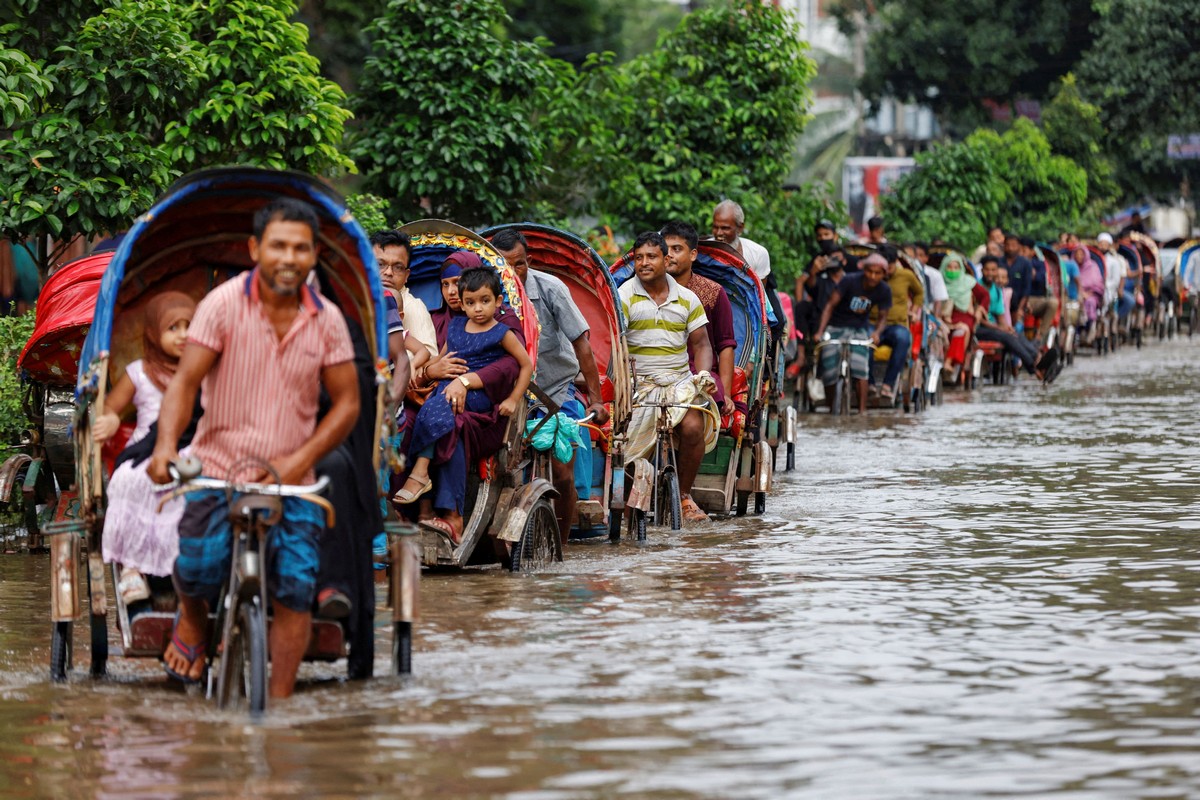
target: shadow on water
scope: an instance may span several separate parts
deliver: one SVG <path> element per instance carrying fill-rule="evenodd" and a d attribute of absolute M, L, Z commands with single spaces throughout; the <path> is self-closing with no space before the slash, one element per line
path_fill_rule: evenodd
<path fill-rule="evenodd" d="M 674 536 L 654 531 L 647 545 L 576 544 L 560 568 L 533 577 L 486 572 L 426 577 L 413 679 L 341 684 L 338 667 L 306 667 L 303 691 L 260 725 L 215 711 L 201 697 L 167 688 L 155 663 L 112 661 L 112 678 L 94 684 L 77 671 L 66 687 L 47 683 L 46 565 L 43 557 L 0 557 L 0 797 L 508 797 L 520 800 L 622 796 L 654 798 L 1186 797 L 1200 794 L 1200 612 L 1199 501 L 1200 381 L 1191 344 L 1179 343 L 1078 362 L 1053 386 L 986 387 L 915 417 L 876 415 L 858 421 L 804 416 L 799 471 L 779 477 L 766 517 L 718 521 Z"/>

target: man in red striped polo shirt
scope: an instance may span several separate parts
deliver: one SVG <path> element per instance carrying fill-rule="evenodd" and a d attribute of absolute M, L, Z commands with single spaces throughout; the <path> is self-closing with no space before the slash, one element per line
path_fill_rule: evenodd
<path fill-rule="evenodd" d="M 346 437 L 359 414 L 358 382 L 353 361 L 354 353 L 345 320 L 338 309 L 305 283 L 317 260 L 318 217 L 311 206 L 289 198 L 279 198 L 257 212 L 248 248 L 257 268 L 217 287 L 199 304 L 178 369 L 162 400 L 157 444 L 148 471 L 157 482 L 168 481 L 167 465 L 178 456 L 177 443 L 201 386 L 204 410 L 191 449 L 208 475 L 222 479 L 239 459 L 253 457 L 269 461 L 285 485 L 313 483 L 313 465 Z M 173 574 L 180 601 L 180 617 L 163 661 L 168 673 L 186 682 L 198 681 L 203 673 L 207 614 L 229 570 L 231 547 L 227 502 L 223 491 L 191 492 L 180 526 L 180 554 Z M 271 670 L 269 696 L 290 697 L 298 668 L 308 643 L 318 563 L 318 537 L 324 525 L 323 512 L 310 502 L 285 497 L 283 519 L 270 530 L 271 565 L 268 580 L 274 615 L 270 633 Z M 333 403 L 329 412 L 316 424 L 319 390 L 323 383 Z"/>

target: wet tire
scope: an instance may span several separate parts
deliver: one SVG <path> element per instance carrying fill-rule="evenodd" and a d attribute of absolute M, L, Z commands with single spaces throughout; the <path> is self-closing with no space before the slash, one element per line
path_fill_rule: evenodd
<path fill-rule="evenodd" d="M 220 662 L 217 690 L 218 708 L 245 707 L 251 715 L 260 715 L 265 711 L 267 691 L 268 651 L 266 624 L 260 607 L 256 601 L 250 601 L 239 604 L 237 622 L 231 630 L 230 641 L 225 642 Z"/>
<path fill-rule="evenodd" d="M 58 683 L 65 682 L 71 668 L 72 658 L 72 641 L 73 623 L 69 621 L 53 623 L 51 646 L 50 667 L 50 676 L 52 681 Z"/>
<path fill-rule="evenodd" d="M 510 568 L 512 572 L 529 572 L 545 568 L 551 564 L 562 560 L 557 519 L 553 506 L 547 498 L 543 497 L 537 500 L 529 512 L 520 540 L 512 546 Z"/>
<path fill-rule="evenodd" d="M 639 542 L 646 542 L 648 524 L 647 513 L 639 509 L 635 508 L 630 511 L 630 530 L 632 538 Z"/>
<path fill-rule="evenodd" d="M 766 511 L 767 492 L 754 492 L 754 513 L 757 515 L 763 515 Z"/>
<path fill-rule="evenodd" d="M 412 622 L 398 622 L 394 624 L 392 653 L 393 659 L 393 675 L 406 675 L 411 674 L 412 668 L 411 660 L 412 652 Z"/>
<path fill-rule="evenodd" d="M 750 492 L 744 491 L 736 491 L 735 513 L 737 517 L 742 517 L 747 516 L 749 505 Z"/>
<path fill-rule="evenodd" d="M 679 488 L 678 476 L 674 471 L 666 471 L 659 477 L 659 492 L 656 501 L 656 526 L 668 526 L 671 531 L 679 531 L 682 527 L 681 493 Z"/>
<path fill-rule="evenodd" d="M 791 472 L 795 469 L 795 443 L 790 443 L 786 445 L 785 471 Z"/>

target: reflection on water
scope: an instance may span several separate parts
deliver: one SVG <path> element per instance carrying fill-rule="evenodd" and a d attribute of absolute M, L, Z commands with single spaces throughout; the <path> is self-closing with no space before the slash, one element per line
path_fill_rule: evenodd
<path fill-rule="evenodd" d="M 353 685 L 336 682 L 337 668 L 307 667 L 305 691 L 259 726 L 215 711 L 202 698 L 166 688 L 155 663 L 112 661 L 110 680 L 94 684 L 80 674 L 65 688 L 47 683 L 48 636 L 44 557 L 0 557 L 0 797 L 509 797 L 523 800 L 589 797 L 877 798 L 1057 796 L 1076 798 L 1185 797 L 1200 794 L 1199 500 L 1200 378 L 1193 345 L 1178 343 L 1079 362 L 1048 390 L 1026 383 L 953 397 L 920 418 L 804 419 L 801 470 L 780 478 L 766 518 L 720 522 L 676 536 L 653 535 L 647 546 L 579 545 L 552 574 L 529 577 L 486 573 L 427 577 L 413 680 L 380 679 Z"/>

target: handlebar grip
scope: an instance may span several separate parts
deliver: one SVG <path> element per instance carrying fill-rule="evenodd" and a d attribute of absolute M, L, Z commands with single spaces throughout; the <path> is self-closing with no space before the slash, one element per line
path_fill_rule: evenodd
<path fill-rule="evenodd" d="M 179 481 L 184 483 L 192 481 L 201 476 L 203 469 L 202 462 L 197 458 L 190 456 L 173 461 L 169 466 L 168 469 Z"/>

